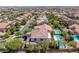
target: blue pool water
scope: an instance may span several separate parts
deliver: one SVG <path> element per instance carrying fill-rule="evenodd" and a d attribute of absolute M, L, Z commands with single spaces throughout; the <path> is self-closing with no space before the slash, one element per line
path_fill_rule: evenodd
<path fill-rule="evenodd" d="M 79 41 L 79 37 L 77 35 L 73 35 L 70 37 L 72 37 L 74 41 Z"/>
<path fill-rule="evenodd" d="M 59 35 L 55 35 L 54 38 L 54 40 L 58 40 L 61 41 L 65 39 L 63 37 Z"/>
<path fill-rule="evenodd" d="M 67 47 L 63 44 L 59 44 L 59 48 L 64 49 Z"/>
<path fill-rule="evenodd" d="M 56 34 L 62 34 L 60 30 L 59 29 L 55 29 L 54 32 Z"/>
<path fill-rule="evenodd" d="M 48 40 L 51 40 L 51 38 L 48 38 Z"/>
<path fill-rule="evenodd" d="M 62 36 L 58 35 L 54 35 L 54 40 L 63 41 L 64 41 L 64 38 Z M 64 44 L 59 42 L 58 46 L 59 46 L 60 49 L 65 49 L 66 47 Z"/>

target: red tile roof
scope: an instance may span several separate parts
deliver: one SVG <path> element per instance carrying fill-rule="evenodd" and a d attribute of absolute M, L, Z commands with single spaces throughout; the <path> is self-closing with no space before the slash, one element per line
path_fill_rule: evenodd
<path fill-rule="evenodd" d="M 50 25 L 44 24 L 43 25 L 39 25 L 34 27 L 36 30 L 36 28 L 40 28 L 44 29 L 48 31 L 52 31 L 52 29 Z"/>
<path fill-rule="evenodd" d="M 2 23 L 4 22 L 0 23 L 0 29 L 3 29 L 8 28 L 9 23 Z"/>
<path fill-rule="evenodd" d="M 48 38 L 48 31 L 41 28 L 42 29 L 34 29 L 31 33 L 31 38 Z"/>
<path fill-rule="evenodd" d="M 79 32 L 79 25 L 78 24 L 74 24 L 69 27 L 71 28 L 75 27 L 75 29 L 73 29 L 77 32 Z"/>

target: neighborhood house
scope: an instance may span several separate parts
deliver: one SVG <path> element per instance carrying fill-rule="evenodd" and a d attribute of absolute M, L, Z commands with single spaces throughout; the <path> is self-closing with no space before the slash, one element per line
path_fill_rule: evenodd
<path fill-rule="evenodd" d="M 5 31 L 6 32 L 9 27 L 10 29 L 10 24 L 8 23 L 2 23 L 4 22 L 0 23 L 0 38 L 1 38 L 5 35 Z"/>
<path fill-rule="evenodd" d="M 47 30 L 40 28 L 42 29 L 34 29 L 31 33 L 31 41 L 35 42 L 39 43 L 38 42 L 49 39 L 50 37 L 51 39 L 51 36 Z"/>

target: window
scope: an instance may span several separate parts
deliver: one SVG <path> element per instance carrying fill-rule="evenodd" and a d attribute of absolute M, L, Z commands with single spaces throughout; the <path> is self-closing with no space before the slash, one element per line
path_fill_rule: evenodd
<path fill-rule="evenodd" d="M 25 42 L 27 40 L 27 36 L 23 36 Z"/>
<path fill-rule="evenodd" d="M 36 41 L 36 38 L 33 40 Z"/>
<path fill-rule="evenodd" d="M 31 42 L 31 38 L 29 41 Z"/>
<path fill-rule="evenodd" d="M 43 41 L 43 39 L 40 39 L 40 41 Z"/>

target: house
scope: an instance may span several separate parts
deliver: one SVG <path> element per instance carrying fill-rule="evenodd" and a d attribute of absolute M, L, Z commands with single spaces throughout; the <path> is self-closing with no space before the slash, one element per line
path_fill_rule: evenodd
<path fill-rule="evenodd" d="M 79 25 L 78 24 L 74 24 L 70 26 L 69 25 L 70 30 L 74 30 L 72 31 L 79 33 Z"/>
<path fill-rule="evenodd" d="M 0 32 L 0 39 L 2 39 L 4 37 L 5 33 L 6 32 Z"/>
<path fill-rule="evenodd" d="M 73 14 L 74 19 L 75 18 L 79 18 L 79 10 L 77 11 Z"/>
<path fill-rule="evenodd" d="M 20 17 L 16 17 L 16 20 L 21 21 L 22 21 L 23 18 L 19 16 Z"/>
<path fill-rule="evenodd" d="M 51 37 L 50 33 L 46 30 L 42 28 L 38 29 L 39 28 L 35 29 L 31 32 L 31 36 L 30 39 L 31 37 L 30 41 L 39 43 L 39 42 L 44 40 L 51 39 Z"/>
<path fill-rule="evenodd" d="M 37 21 L 37 25 L 43 24 L 45 24 L 43 23 L 48 24 L 48 20 L 46 16 L 44 15 L 40 15 L 37 19 L 36 23 Z"/>
<path fill-rule="evenodd" d="M 74 15 L 75 18 L 79 18 L 79 12 L 75 14 Z"/>
<path fill-rule="evenodd" d="M 51 30 L 52 32 L 52 27 L 50 25 L 44 24 L 43 25 L 39 25 L 34 27 L 34 29 L 40 28 L 38 29 L 42 28 L 50 32 Z"/>
<path fill-rule="evenodd" d="M 32 13 L 26 13 L 26 14 L 18 16 L 17 18 L 16 16 L 16 20 L 21 21 L 24 19 L 27 19 L 32 17 Z"/>
<path fill-rule="evenodd" d="M 24 38 L 25 36 L 25 41 L 35 42 L 39 42 L 43 40 L 45 40 L 49 39 L 47 40 L 51 39 L 51 34 L 50 33 L 52 30 L 51 26 L 46 24 L 41 25 L 35 26 L 33 30 L 31 30 L 33 31 L 29 33 L 29 32 L 25 34 Z"/>
<path fill-rule="evenodd" d="M 9 23 L 5 23 L 4 22 L 0 23 L 0 38 L 3 38 L 8 28 L 9 29 L 10 28 L 10 24 Z"/>
<path fill-rule="evenodd" d="M 6 23 L 2 22 L 0 24 L 0 32 L 5 32 L 9 27 L 10 29 L 10 23 Z"/>
<path fill-rule="evenodd" d="M 25 17 L 30 18 L 32 17 L 32 13 L 28 13 L 24 14 Z"/>

